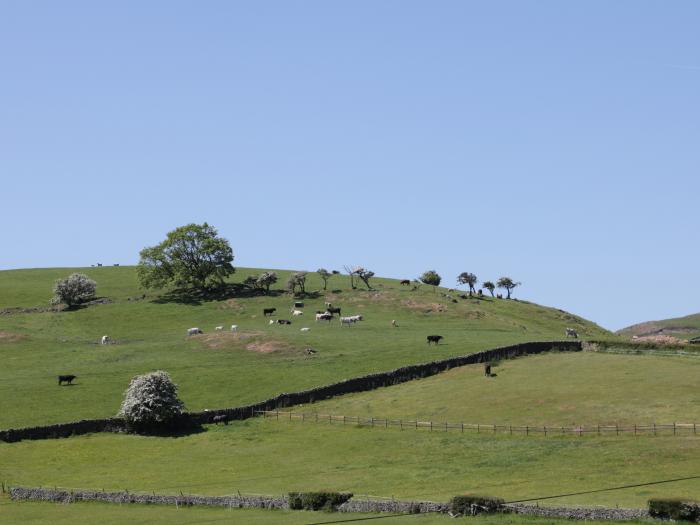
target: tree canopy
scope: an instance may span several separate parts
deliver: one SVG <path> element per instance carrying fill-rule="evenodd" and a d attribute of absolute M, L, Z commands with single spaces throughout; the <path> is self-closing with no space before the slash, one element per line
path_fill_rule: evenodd
<path fill-rule="evenodd" d="M 502 288 L 507 290 L 507 299 L 510 299 L 512 290 L 522 284 L 519 282 L 515 282 L 509 277 L 500 277 L 496 284 L 498 288 Z"/>
<path fill-rule="evenodd" d="M 180 415 L 184 407 L 177 394 L 177 385 L 173 383 L 168 373 L 164 371 L 157 371 L 134 377 L 125 392 L 123 401 L 118 415 L 126 420 L 130 425 L 143 430 L 170 423 Z"/>
<path fill-rule="evenodd" d="M 213 285 L 222 285 L 224 278 L 234 273 L 235 269 L 231 264 L 234 258 L 232 250 L 227 240 L 218 236 L 217 230 L 206 223 L 199 225 L 194 223 L 179 227 L 168 233 L 166 239 L 156 246 L 144 248 L 140 253 L 140 259 L 137 270 L 139 282 L 144 288 L 162 288 L 169 285 L 205 290 Z"/>
<path fill-rule="evenodd" d="M 441 278 L 439 274 L 433 270 L 430 270 L 423 273 L 419 279 L 422 282 L 426 284 L 431 285 L 435 288 L 435 287 L 439 286 L 440 282 L 441 282 Z"/>
<path fill-rule="evenodd" d="M 96 290 L 96 282 L 83 273 L 73 273 L 66 278 L 57 280 L 54 285 L 52 303 L 55 304 L 64 304 L 70 307 L 78 305 L 94 298 Z"/>
<path fill-rule="evenodd" d="M 324 284 L 323 290 L 327 290 L 327 284 L 328 280 L 332 277 L 333 273 L 329 272 L 327 269 L 323 268 L 318 268 L 317 273 L 321 278 L 323 280 Z"/>
<path fill-rule="evenodd" d="M 494 283 L 490 281 L 486 281 L 482 283 L 483 288 L 487 289 L 490 293 L 493 298 L 494 295 L 494 291 L 496 287 Z"/>
<path fill-rule="evenodd" d="M 470 296 L 475 290 L 475 285 L 477 282 L 477 277 L 475 274 L 468 272 L 462 272 L 457 279 L 458 284 L 468 285 L 469 289 Z"/>

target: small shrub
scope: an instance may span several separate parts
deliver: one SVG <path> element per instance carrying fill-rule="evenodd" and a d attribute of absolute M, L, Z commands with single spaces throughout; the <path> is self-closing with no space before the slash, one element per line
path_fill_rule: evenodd
<path fill-rule="evenodd" d="M 64 279 L 60 279 L 56 281 L 53 290 L 54 296 L 52 300 L 52 304 L 65 304 L 69 307 L 75 306 L 81 304 L 94 298 L 96 290 L 96 282 L 83 273 L 74 273 Z"/>
<path fill-rule="evenodd" d="M 289 506 L 291 510 L 318 510 L 335 511 L 339 505 L 341 505 L 350 499 L 353 495 L 352 493 L 330 492 L 290 492 L 288 496 Z"/>
<path fill-rule="evenodd" d="M 678 520 L 683 520 L 692 522 L 696 522 L 700 521 L 700 503 L 679 498 L 656 498 L 648 500 L 649 514 L 654 518 Z"/>
<path fill-rule="evenodd" d="M 470 515 L 484 513 L 493 513 L 501 510 L 504 503 L 503 499 L 488 496 L 468 495 L 454 496 L 450 501 L 450 511 L 454 514 Z"/>

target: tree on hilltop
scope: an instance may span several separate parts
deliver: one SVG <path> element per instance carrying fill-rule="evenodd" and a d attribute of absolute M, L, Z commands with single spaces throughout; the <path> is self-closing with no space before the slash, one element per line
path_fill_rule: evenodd
<path fill-rule="evenodd" d="M 371 290 L 371 286 L 368 281 L 375 275 L 373 272 L 362 267 L 355 267 L 352 272 L 359 277 L 365 284 L 367 288 Z"/>
<path fill-rule="evenodd" d="M 289 291 L 293 294 L 295 294 L 298 287 L 301 294 L 305 293 L 305 285 L 307 274 L 307 272 L 303 271 L 294 273 L 289 277 L 286 284 Z"/>
<path fill-rule="evenodd" d="M 174 285 L 178 287 L 193 288 L 204 291 L 215 285 L 222 286 L 225 278 L 235 272 L 235 268 L 231 264 L 234 258 L 232 250 L 227 240 L 218 236 L 217 230 L 205 222 L 201 225 L 191 224 L 179 227 L 168 233 L 166 239 L 156 246 L 144 248 L 140 253 L 140 259 L 137 269 L 137 273 L 140 284 L 145 288 L 162 288 L 168 285 Z"/>
<path fill-rule="evenodd" d="M 324 289 L 324 292 L 327 288 L 327 284 L 328 280 L 332 277 L 333 273 L 330 272 L 324 268 L 318 268 L 317 273 L 322 279 L 324 283 L 323 291 Z"/>
<path fill-rule="evenodd" d="M 509 277 L 500 277 L 496 284 L 498 288 L 507 289 L 507 299 L 510 299 L 512 290 L 522 284 L 519 282 L 515 282 Z"/>
<path fill-rule="evenodd" d="M 468 285 L 469 289 L 469 295 L 471 296 L 474 291 L 475 293 L 475 285 L 477 282 L 477 277 L 475 274 L 468 272 L 462 272 L 457 279 L 458 284 Z"/>
<path fill-rule="evenodd" d="M 66 278 L 56 280 L 53 291 L 54 295 L 51 301 L 54 304 L 65 304 L 70 308 L 91 300 L 95 297 L 96 289 L 96 282 L 83 273 L 73 273 Z"/>
<path fill-rule="evenodd" d="M 434 291 L 441 281 L 441 278 L 439 274 L 433 270 L 424 272 L 419 279 L 422 283 L 433 286 Z"/>
<path fill-rule="evenodd" d="M 487 289 L 490 293 L 493 298 L 494 296 L 494 291 L 496 287 L 493 282 L 489 281 L 486 281 L 482 283 L 483 288 Z"/>

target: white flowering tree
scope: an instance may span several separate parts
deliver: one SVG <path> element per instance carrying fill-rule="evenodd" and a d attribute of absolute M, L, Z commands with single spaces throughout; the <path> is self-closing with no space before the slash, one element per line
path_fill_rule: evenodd
<path fill-rule="evenodd" d="M 70 307 L 78 305 L 94 298 L 96 290 L 96 282 L 83 273 L 74 273 L 66 278 L 57 280 L 54 285 L 52 304 L 65 304 Z"/>
<path fill-rule="evenodd" d="M 183 402 L 178 398 L 177 391 L 178 387 L 172 380 L 166 371 L 155 371 L 134 378 L 125 392 L 124 397 L 118 416 L 123 417 L 130 426 L 143 429 L 166 427 L 181 415 L 184 407 Z"/>

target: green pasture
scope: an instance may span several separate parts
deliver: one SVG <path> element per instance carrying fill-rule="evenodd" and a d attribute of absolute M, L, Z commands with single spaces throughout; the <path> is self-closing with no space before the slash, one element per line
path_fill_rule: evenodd
<path fill-rule="evenodd" d="M 618 355 L 594 352 L 552 353 L 504 361 L 492 368 L 493 377 L 485 377 L 483 365 L 474 365 L 457 368 L 439 375 L 373 391 L 348 395 L 292 409 L 301 412 L 411 420 L 540 426 L 565 426 L 626 425 L 660 423 L 700 423 L 700 357 L 663 357 L 652 355 Z"/>
<path fill-rule="evenodd" d="M 381 514 L 348 514 L 317 512 L 205 508 L 177 508 L 165 506 L 127 505 L 115 505 L 96 503 L 61 504 L 37 502 L 13 502 L 6 498 L 0 497 L 0 519 L 9 524 L 46 525 L 74 525 L 78 523 L 100 523 L 104 525 L 121 525 L 125 523 L 136 525 L 166 524 L 171 525 L 189 525 L 227 523 L 243 523 L 253 525 L 302 525 L 313 523 L 385 516 Z M 497 515 L 472 517 L 459 521 L 473 525 L 562 525 L 571 521 L 567 520 L 536 518 L 524 516 Z M 384 518 L 376 523 L 411 525 L 437 525 L 454 523 L 454 519 L 444 515 L 424 514 Z M 652 523 L 652 520 L 623 522 L 630 525 Z M 592 525 L 610 524 L 615 522 L 588 521 Z"/>
<path fill-rule="evenodd" d="M 71 311 L 7 312 L 0 314 L 0 429 L 115 415 L 124 391 L 132 376 L 156 369 L 168 370 L 180 387 L 180 394 L 190 410 L 229 407 L 261 400 L 280 393 L 305 389 L 364 374 L 525 341 L 562 339 L 565 327 L 572 326 L 587 338 L 611 337 L 608 331 L 566 312 L 521 301 L 458 298 L 458 293 L 426 286 L 414 291 L 392 279 L 373 279 L 374 290 L 350 289 L 348 276 L 335 276 L 329 283 L 329 292 L 323 293 L 321 280 L 314 272 L 308 275 L 305 317 L 293 318 L 289 312 L 294 299 L 277 285 L 270 296 L 251 296 L 235 284 L 259 270 L 239 269 L 233 277 L 228 294 L 209 300 L 148 293 L 144 300 L 133 267 L 103 267 L 97 268 L 17 270 L 0 272 L 0 309 L 47 307 L 54 279 L 82 270 L 98 282 L 97 294 L 112 301 Z M 342 308 L 343 314 L 363 314 L 366 320 L 350 327 L 313 321 L 314 311 L 323 309 L 324 299 Z M 263 307 L 277 307 L 277 318 L 292 319 L 292 326 L 270 326 L 262 314 Z M 74 387 L 57 387 L 57 374 L 77 374 Z M 426 335 L 439 334 L 445 337 L 443 344 L 427 346 Z M 223 325 L 227 331 L 231 324 L 238 324 L 240 333 L 214 332 L 215 326 Z M 204 330 L 205 335 L 187 338 L 186 329 L 196 326 Z M 117 344 L 102 346 L 96 343 L 107 333 Z M 279 271 L 281 284 L 290 272 Z M 303 326 L 312 328 L 307 334 L 298 330 Z M 308 355 L 305 348 L 315 348 L 316 354 Z M 392 328 L 391 320 L 397 320 L 399 328 Z"/>
<path fill-rule="evenodd" d="M 204 432 L 175 439 L 113 434 L 98 434 L 64 439 L 0 443 L 0 480 L 16 485 L 139 491 L 222 495 L 231 493 L 280 494 L 295 491 L 330 489 L 374 496 L 445 501 L 452 496 L 466 492 L 498 496 L 510 501 L 691 476 L 700 474 L 700 438 L 691 436 L 582 436 L 533 437 L 388 428 L 379 428 L 255 419 L 223 426 L 211 426 Z M 666 496 L 696 497 L 700 489 L 700 479 L 682 482 L 547 500 L 545 504 L 600 505 L 644 507 L 649 497 Z"/>

